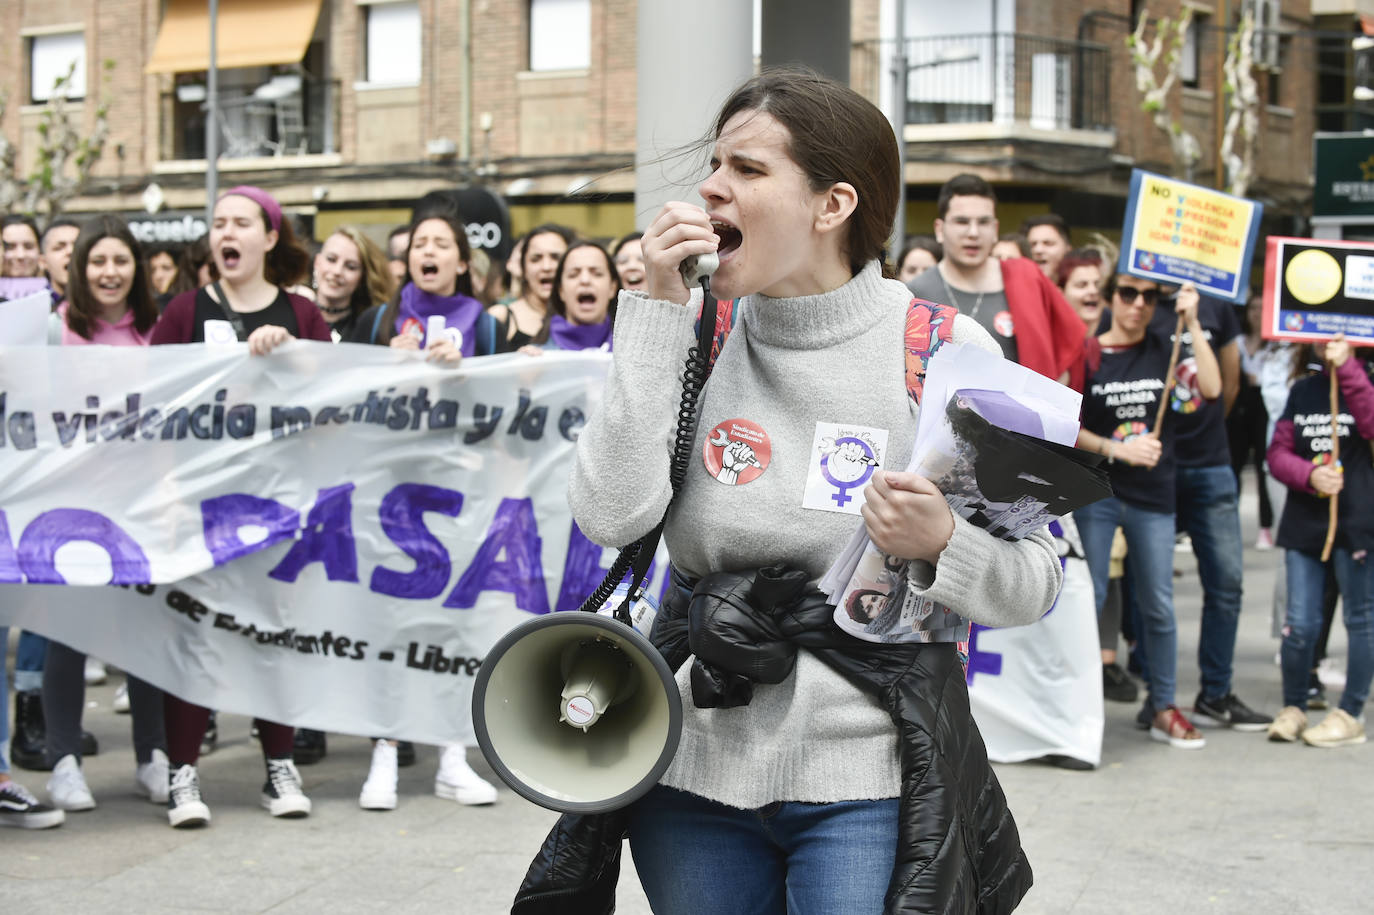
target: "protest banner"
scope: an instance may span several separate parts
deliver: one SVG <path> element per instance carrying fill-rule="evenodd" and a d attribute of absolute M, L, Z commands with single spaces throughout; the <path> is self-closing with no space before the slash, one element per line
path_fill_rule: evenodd
<path fill-rule="evenodd" d="M 576 607 L 602 577 L 602 551 L 573 527 L 566 501 L 566 480 L 576 433 L 601 393 L 609 356 L 568 352 L 471 360 L 455 372 L 382 348 L 295 342 L 266 358 L 249 358 L 245 346 L 6 348 L 0 354 L 0 579 L 4 584 L 0 619 L 70 642 L 195 702 L 307 726 L 436 742 L 464 737 L 471 683 L 487 646 L 529 615 Z M 52 587 L 64 583 L 126 587 Z"/>
<path fill-rule="evenodd" d="M 1065 580 L 1054 606 L 1043 618 L 1030 626 L 1001 629 L 972 626 L 967 676 L 972 711 L 986 744 L 989 758 L 996 762 L 1021 762 L 1055 755 L 1070 757 L 1097 767 L 1100 761 L 1105 718 L 1094 591 L 1077 530 L 1070 516 L 1049 525 L 1061 555 Z"/>
<path fill-rule="evenodd" d="M 318 729 L 429 742 L 469 741 L 471 684 L 489 646 L 529 615 L 575 609 L 600 580 L 613 555 L 582 536 L 567 509 L 567 479 L 577 432 L 599 402 L 611 356 L 603 353 L 554 352 L 469 359 L 455 371 L 391 349 L 296 341 L 267 357 L 247 357 L 245 347 L 0 347 L 0 625 L 20 625 L 87 651 L 195 703 Z M 970 689 L 986 715 L 1021 726 L 998 725 L 988 753 L 999 760 L 1062 752 L 1089 759 L 1080 691 L 1100 697 L 1090 599 L 1082 610 L 1067 591 L 1049 618 L 1022 630 L 979 633 L 985 650 Z M 1080 657 L 1075 680 L 1047 680 L 1045 657 Z M 652 572 L 651 594 L 665 587 L 665 561 Z M 1047 715 L 1074 729 L 1058 731 L 1041 720 Z"/>
<path fill-rule="evenodd" d="M 1123 229 L 1119 271 L 1168 285 L 1192 281 L 1201 293 L 1243 305 L 1248 293 L 1249 276 L 1263 208 L 1260 203 L 1135 169 L 1132 174 Z"/>
<path fill-rule="evenodd" d="M 1267 339 L 1298 341 L 1321 341 L 1343 332 L 1353 345 L 1374 345 L 1374 244 L 1304 238 L 1268 237 L 1267 244 L 1263 299 L 1262 336 Z"/>

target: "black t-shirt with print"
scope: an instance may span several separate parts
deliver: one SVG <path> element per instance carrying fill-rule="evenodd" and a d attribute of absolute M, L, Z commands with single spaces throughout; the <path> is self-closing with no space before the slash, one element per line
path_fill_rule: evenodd
<path fill-rule="evenodd" d="M 1176 463 L 1184 467 L 1230 466 L 1229 444 L 1226 430 L 1224 397 L 1208 401 L 1196 389 L 1196 360 L 1193 353 L 1191 333 L 1185 329 L 1176 372 L 1176 383 L 1170 394 L 1169 412 L 1174 416 Z M 1219 361 L 1221 349 L 1243 333 L 1233 305 L 1204 295 L 1199 301 L 1198 317 L 1205 336 Z M 1150 327 L 1150 333 L 1161 337 L 1166 347 L 1171 348 L 1177 319 L 1170 299 L 1157 305 Z"/>
<path fill-rule="evenodd" d="M 1338 527 L 1334 545 L 1353 550 L 1374 549 L 1374 466 L 1369 445 L 1359 434 L 1343 393 L 1339 399 L 1340 461 L 1343 472 L 1343 487 L 1338 499 Z M 1298 380 L 1292 388 L 1280 420 L 1292 422 L 1294 453 L 1315 466 L 1329 462 L 1331 456 L 1330 383 L 1328 374 L 1315 374 Z M 1300 490 L 1289 488 L 1276 539 L 1278 546 L 1319 555 L 1323 549 L 1329 520 L 1329 499 Z"/>
<path fill-rule="evenodd" d="M 1083 401 L 1083 428 L 1117 442 L 1123 442 L 1150 431 L 1154 425 L 1170 357 L 1171 345 L 1156 335 L 1147 334 L 1141 342 L 1133 346 L 1116 348 L 1103 347 L 1100 367 L 1086 379 Z M 1136 507 L 1171 514 L 1175 512 L 1174 491 L 1175 456 L 1172 438 L 1174 418 L 1167 412 L 1161 434 L 1162 453 L 1159 463 L 1152 469 L 1127 464 L 1120 460 L 1108 465 L 1114 496 Z"/>
<path fill-rule="evenodd" d="M 279 288 L 277 296 L 269 306 L 256 312 L 238 312 L 237 317 L 243 322 L 244 338 L 259 327 L 270 325 L 284 327 L 292 336 L 300 337 L 300 332 L 295 312 L 285 291 Z M 194 315 L 190 343 L 205 343 L 204 326 L 207 320 L 227 321 L 226 310 L 210 298 L 207 288 L 202 287 L 196 294 Z"/>

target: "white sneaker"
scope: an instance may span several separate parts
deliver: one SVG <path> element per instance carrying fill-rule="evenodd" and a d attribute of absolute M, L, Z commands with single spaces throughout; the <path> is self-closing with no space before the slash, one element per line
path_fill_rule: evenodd
<path fill-rule="evenodd" d="M 107 678 L 107 671 L 104 662 L 88 655 L 85 660 L 84 679 L 87 686 L 96 686 L 104 684 Z"/>
<path fill-rule="evenodd" d="M 169 763 L 167 755 L 160 749 L 153 749 L 150 761 L 137 766 L 135 776 L 135 792 L 140 796 L 145 797 L 153 803 L 164 804 L 168 802 L 169 792 Z"/>
<path fill-rule="evenodd" d="M 454 800 L 462 804 L 474 806 L 493 804 L 497 799 L 497 791 L 495 787 L 480 777 L 466 762 L 466 749 L 459 745 L 449 745 L 442 749 L 439 768 L 435 781 L 435 793 L 439 798 Z"/>
<path fill-rule="evenodd" d="M 290 758 L 274 759 L 266 760 L 267 768 L 267 778 L 262 789 L 261 800 L 262 806 L 270 812 L 273 817 L 296 818 L 308 816 L 312 808 L 311 802 L 303 791 L 300 775 L 294 763 Z"/>
<path fill-rule="evenodd" d="M 397 784 L 398 780 L 397 747 L 393 744 L 383 740 L 377 740 L 374 746 L 369 774 L 360 792 L 359 801 L 361 808 L 371 810 L 393 810 L 397 804 Z"/>
<path fill-rule="evenodd" d="M 115 713 L 120 714 L 128 714 L 130 711 L 130 706 L 127 682 L 120 684 L 115 693 L 112 703 L 112 708 Z"/>
<path fill-rule="evenodd" d="M 210 812 L 201 797 L 196 767 L 191 765 L 183 765 L 170 774 L 168 796 L 168 817 L 170 825 L 175 828 L 188 828 L 208 825 L 211 819 Z"/>
<path fill-rule="evenodd" d="M 81 811 L 95 809 L 96 803 L 87 785 L 78 760 L 74 755 L 68 755 L 61 758 L 53 768 L 52 775 L 46 785 L 53 807 L 67 811 Z"/>

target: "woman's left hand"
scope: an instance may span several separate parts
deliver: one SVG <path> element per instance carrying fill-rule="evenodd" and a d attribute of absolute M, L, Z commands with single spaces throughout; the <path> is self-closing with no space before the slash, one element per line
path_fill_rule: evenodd
<path fill-rule="evenodd" d="M 273 325 L 263 325 L 250 333 L 247 341 L 252 355 L 259 356 L 266 355 L 287 341 L 295 339 L 284 327 Z"/>
<path fill-rule="evenodd" d="M 447 367 L 455 367 L 461 362 L 463 355 L 460 347 L 456 345 L 450 340 L 445 338 L 437 341 L 427 347 L 425 354 L 426 361 L 443 363 Z"/>
<path fill-rule="evenodd" d="M 1200 295 L 1195 284 L 1191 282 L 1185 282 L 1180 288 L 1176 298 L 1176 314 L 1183 319 L 1186 325 L 1191 325 L 1198 320 L 1198 307 L 1200 300 Z"/>
<path fill-rule="evenodd" d="M 879 471 L 864 490 L 865 502 L 861 512 L 870 538 L 879 549 L 891 556 L 904 559 L 919 559 L 935 564 L 954 531 L 954 519 L 944 495 L 928 480 L 917 473 Z"/>

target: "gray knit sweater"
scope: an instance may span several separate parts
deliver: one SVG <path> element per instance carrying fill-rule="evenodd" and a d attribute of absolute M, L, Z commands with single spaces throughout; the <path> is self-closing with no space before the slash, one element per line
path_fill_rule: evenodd
<path fill-rule="evenodd" d="M 883 469 L 904 470 L 912 451 L 917 411 L 905 388 L 904 322 L 911 295 L 902 283 L 883 279 L 875 261 L 848 283 L 829 293 L 792 299 L 747 297 L 702 395 L 699 427 L 687 477 L 664 534 L 674 565 L 695 577 L 714 570 L 750 569 L 783 561 L 820 579 L 862 521 L 854 515 L 803 507 L 803 493 L 819 421 L 887 431 Z M 792 677 L 777 686 L 757 686 L 750 706 L 732 709 L 698 709 L 691 703 L 688 663 L 678 672 L 685 713 L 681 744 L 662 783 L 736 807 L 754 808 L 776 801 L 828 802 L 896 797 L 900 788 L 895 726 L 876 702 L 803 650 Z M 644 534 L 660 520 L 670 497 L 668 471 L 684 355 L 691 344 L 700 293 L 686 306 L 622 291 L 616 317 L 613 364 L 603 402 L 581 433 L 570 483 L 569 501 L 580 528 L 596 543 L 620 547 Z M 1061 581 L 1060 565 L 1048 534 L 1006 543 L 956 517 L 954 533 L 935 566 L 914 562 L 909 586 L 972 621 L 991 626 L 1023 625 L 1037 620 L 1053 603 Z M 762 473 L 741 485 L 725 485 L 703 463 L 703 444 L 720 422 L 738 419 L 767 433 L 771 450 Z M 965 317 L 955 321 L 953 340 L 1000 352 L 986 331 Z"/>

